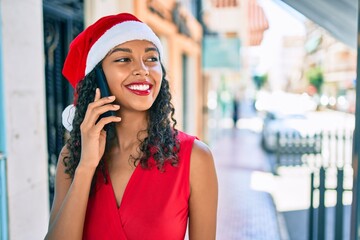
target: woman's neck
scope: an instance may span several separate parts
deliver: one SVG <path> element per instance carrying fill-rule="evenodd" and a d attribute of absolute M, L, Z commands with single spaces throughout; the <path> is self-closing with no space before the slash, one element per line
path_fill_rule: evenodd
<path fill-rule="evenodd" d="M 117 123 L 115 128 L 116 128 L 118 147 L 121 149 L 127 149 L 135 144 L 138 145 L 140 140 L 144 139 L 147 134 L 146 130 L 148 125 L 147 116 L 147 112 L 129 112 L 125 113 L 121 113 L 121 117 L 122 118 L 121 122 Z"/>

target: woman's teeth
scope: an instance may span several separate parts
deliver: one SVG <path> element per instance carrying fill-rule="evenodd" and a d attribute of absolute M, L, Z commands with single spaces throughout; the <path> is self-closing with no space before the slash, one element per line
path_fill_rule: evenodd
<path fill-rule="evenodd" d="M 137 90 L 144 91 L 148 90 L 150 86 L 146 84 L 142 84 L 144 85 L 132 85 L 128 87 L 132 90 Z"/>

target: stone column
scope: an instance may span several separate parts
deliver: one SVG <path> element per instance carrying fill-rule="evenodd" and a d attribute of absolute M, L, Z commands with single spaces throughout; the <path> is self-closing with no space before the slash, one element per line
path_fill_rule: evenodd
<path fill-rule="evenodd" d="M 43 17 L 42 0 L 3 0 L 0 1 L 2 32 L 2 75 L 4 99 L 6 135 L 8 206 L 9 239 L 23 240 L 34 239 L 43 239 L 47 229 L 49 214 L 49 199 L 48 188 L 46 122 L 44 65 L 43 32 Z"/>

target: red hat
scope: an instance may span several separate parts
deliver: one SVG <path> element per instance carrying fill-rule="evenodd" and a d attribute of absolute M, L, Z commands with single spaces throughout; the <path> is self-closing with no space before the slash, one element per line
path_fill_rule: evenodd
<path fill-rule="evenodd" d="M 127 41 L 136 40 L 146 40 L 152 42 L 157 48 L 161 57 L 163 52 L 161 43 L 159 39 L 151 29 L 144 23 L 131 14 L 127 13 L 119 13 L 121 14 L 106 16 L 101 18 L 93 24 L 88 27 L 73 40 L 70 46 L 69 52 L 65 61 L 62 73 L 71 84 L 75 88 L 79 81 L 83 79 L 87 74 L 91 72 L 94 68 L 106 55 L 112 48 Z"/>

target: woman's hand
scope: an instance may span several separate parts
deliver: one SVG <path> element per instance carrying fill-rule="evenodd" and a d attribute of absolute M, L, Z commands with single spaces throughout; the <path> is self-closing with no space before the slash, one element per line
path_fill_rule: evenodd
<path fill-rule="evenodd" d="M 106 140 L 106 131 L 104 130 L 104 126 L 109 123 L 114 122 L 120 122 L 122 118 L 115 116 L 103 117 L 98 121 L 100 115 L 108 111 L 115 111 L 119 110 L 120 106 L 118 105 L 110 104 L 115 101 L 115 96 L 104 97 L 100 99 L 100 91 L 97 87 L 95 94 L 95 98 L 93 102 L 89 104 L 83 121 L 80 126 L 82 147 L 81 150 L 81 156 L 79 166 L 86 167 L 86 168 L 95 169 L 104 153 Z"/>

